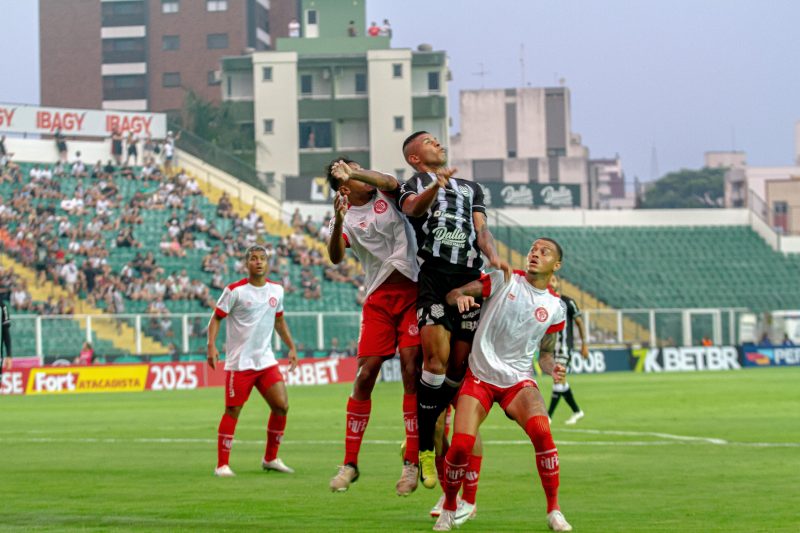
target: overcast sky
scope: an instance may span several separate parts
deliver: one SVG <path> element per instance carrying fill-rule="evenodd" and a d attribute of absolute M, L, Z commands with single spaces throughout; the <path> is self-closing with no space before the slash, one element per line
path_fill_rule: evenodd
<path fill-rule="evenodd" d="M 750 165 L 789 165 L 794 159 L 794 122 L 800 119 L 800 29 L 800 1 L 788 0 L 367 0 L 368 21 L 388 18 L 394 29 L 394 47 L 412 47 L 424 42 L 448 53 L 453 79 L 450 85 L 450 107 L 456 132 L 458 128 L 458 92 L 463 89 L 502 88 L 529 86 L 556 86 L 562 78 L 572 93 L 572 131 L 580 133 L 593 158 L 620 154 L 628 178 L 651 179 L 652 153 L 655 145 L 659 173 L 702 166 L 704 151 L 737 149 L 746 151 Z M 0 102 L 39 103 L 37 0 L 0 0 L 4 34 L 0 43 Z M 524 73 L 519 61 L 524 46 Z"/>

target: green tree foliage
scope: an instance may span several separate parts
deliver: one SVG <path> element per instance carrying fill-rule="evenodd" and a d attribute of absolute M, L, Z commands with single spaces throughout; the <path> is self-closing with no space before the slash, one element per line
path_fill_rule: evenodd
<path fill-rule="evenodd" d="M 697 170 L 683 169 L 679 171 L 668 173 L 647 188 L 644 197 L 638 206 L 642 208 L 710 208 L 722 207 L 724 202 L 724 176 L 726 169 L 722 168 L 704 168 Z"/>
<path fill-rule="evenodd" d="M 182 127 L 192 133 L 252 165 L 254 164 L 254 134 L 252 124 L 237 122 L 235 115 L 233 102 L 224 102 L 217 104 L 205 100 L 189 90 L 186 95 L 182 115 L 179 121 Z"/>

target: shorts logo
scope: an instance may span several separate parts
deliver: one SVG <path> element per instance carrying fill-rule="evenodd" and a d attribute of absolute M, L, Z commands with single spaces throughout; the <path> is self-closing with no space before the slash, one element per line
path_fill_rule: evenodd
<path fill-rule="evenodd" d="M 272 296 L 274 297 L 270 297 L 269 301 L 269 305 L 272 307 L 276 307 L 278 302 L 276 297 Z"/>
<path fill-rule="evenodd" d="M 535 312 L 534 315 L 536 319 L 540 322 L 545 322 L 548 318 L 549 314 L 547 310 L 543 307 L 538 307 Z"/>
<path fill-rule="evenodd" d="M 442 318 L 444 315 L 444 308 L 442 304 L 435 304 L 431 306 L 430 313 L 432 317 L 437 318 Z"/>
<path fill-rule="evenodd" d="M 417 325 L 415 324 L 410 324 L 408 330 L 409 335 L 413 336 L 417 336 L 419 333 L 419 329 Z"/>
<path fill-rule="evenodd" d="M 384 213 L 387 210 L 388 206 L 387 202 L 381 199 L 378 199 L 374 204 L 373 208 L 375 213 L 380 214 Z"/>

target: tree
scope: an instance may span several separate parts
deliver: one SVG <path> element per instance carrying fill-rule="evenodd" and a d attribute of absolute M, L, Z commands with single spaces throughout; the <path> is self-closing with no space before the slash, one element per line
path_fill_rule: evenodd
<path fill-rule="evenodd" d="M 638 207 L 644 208 L 713 208 L 722 207 L 724 203 L 724 175 L 727 169 L 721 168 L 706 168 L 698 170 L 683 169 L 679 171 L 669 173 L 659 179 L 646 189 L 645 196 Z"/>
<path fill-rule="evenodd" d="M 247 125 L 238 123 L 234 117 L 233 102 L 224 102 L 216 104 L 204 100 L 190 90 L 186 95 L 181 120 L 177 121 L 186 130 L 221 149 L 244 160 L 252 166 L 254 162 L 254 138 L 252 124 Z"/>

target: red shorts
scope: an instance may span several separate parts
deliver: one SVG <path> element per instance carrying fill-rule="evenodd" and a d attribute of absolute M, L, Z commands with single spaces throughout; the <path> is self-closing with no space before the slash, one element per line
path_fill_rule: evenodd
<path fill-rule="evenodd" d="M 361 331 L 358 346 L 358 356 L 393 356 L 397 349 L 420 345 L 420 341 L 416 309 L 417 287 L 416 283 L 409 281 L 400 283 L 384 284 L 379 287 L 366 299 L 362 313 Z"/>
<path fill-rule="evenodd" d="M 465 395 L 476 398 L 481 404 L 488 414 L 494 402 L 498 402 L 504 411 L 518 393 L 524 388 L 533 387 L 538 390 L 537 384 L 532 380 L 526 379 L 508 388 L 504 388 L 493 385 L 480 380 L 473 375 L 470 368 L 468 369 L 458 396 Z"/>
<path fill-rule="evenodd" d="M 226 407 L 241 406 L 247 401 L 254 386 L 264 396 L 269 388 L 276 383 L 284 381 L 278 364 L 260 370 L 226 371 L 225 402 Z"/>

